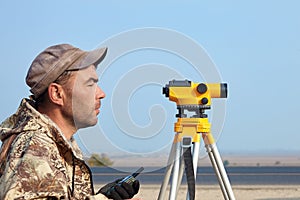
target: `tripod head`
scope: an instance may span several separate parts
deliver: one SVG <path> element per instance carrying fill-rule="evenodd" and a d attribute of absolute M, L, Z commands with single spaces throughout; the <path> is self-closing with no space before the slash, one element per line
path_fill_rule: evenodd
<path fill-rule="evenodd" d="M 195 115 L 192 116 L 192 118 L 205 118 L 208 116 L 204 114 L 205 109 L 210 109 L 211 103 L 211 98 L 227 98 L 227 83 L 195 83 L 188 80 L 171 80 L 163 89 L 163 93 L 167 97 L 172 101 L 176 102 L 179 112 L 175 117 L 181 118 L 185 118 L 188 116 L 183 112 L 186 110 L 195 112 Z"/>

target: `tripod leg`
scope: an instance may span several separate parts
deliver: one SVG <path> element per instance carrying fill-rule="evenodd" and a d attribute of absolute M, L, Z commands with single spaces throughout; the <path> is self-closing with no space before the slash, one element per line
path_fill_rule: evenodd
<path fill-rule="evenodd" d="M 226 188 L 223 181 L 222 182 L 222 177 L 219 169 L 215 158 L 212 152 L 210 147 L 207 147 L 207 151 L 213 167 L 219 183 L 223 195 L 225 200 L 229 200 L 229 198 L 226 191 Z"/>
<path fill-rule="evenodd" d="M 169 200 L 176 200 L 177 191 L 177 187 L 179 174 L 179 170 L 181 158 L 181 146 L 180 142 L 177 142 L 176 145 L 176 151 L 174 164 L 173 171 L 172 181 L 170 191 Z"/>
<path fill-rule="evenodd" d="M 171 149 L 167 165 L 165 175 L 160 191 L 158 198 L 158 200 L 162 200 L 164 199 L 168 184 L 170 179 L 170 174 L 171 176 L 172 169 L 174 165 L 176 150 L 176 143 L 173 143 Z"/>
<path fill-rule="evenodd" d="M 223 195 L 226 200 L 235 200 L 235 199 L 229 180 L 222 161 L 218 150 L 211 133 L 207 133 L 209 134 L 203 134 L 204 141 L 206 145 L 206 148 L 213 166 L 215 170 L 215 172 L 218 178 L 220 186 L 222 190 Z"/>
<path fill-rule="evenodd" d="M 229 200 L 235 200 L 235 199 L 230 183 L 226 172 L 222 161 L 216 145 L 212 145 L 212 152 L 215 158 L 217 166 L 219 170 L 222 180 L 224 184 L 226 191 L 227 196 L 228 194 Z"/>
<path fill-rule="evenodd" d="M 178 193 L 182 180 L 183 175 L 185 167 L 184 163 L 184 159 L 183 156 L 181 156 L 180 161 L 180 165 L 178 179 L 176 194 Z"/>

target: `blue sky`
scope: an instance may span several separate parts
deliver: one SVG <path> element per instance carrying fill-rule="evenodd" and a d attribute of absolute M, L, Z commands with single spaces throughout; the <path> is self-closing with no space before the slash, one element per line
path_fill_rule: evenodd
<path fill-rule="evenodd" d="M 300 96 L 299 82 L 300 66 L 300 16 L 299 12 L 300 2 L 295 0 L 279 1 L 184 1 L 151 1 L 147 2 L 139 1 L 41 1 L 34 0 L 22 1 L 0 1 L 0 14 L 1 30 L 0 34 L 1 76 L 0 82 L 2 94 L 0 101 L 1 105 L 0 120 L 2 121 L 16 110 L 22 98 L 30 95 L 24 80 L 30 63 L 39 52 L 51 45 L 59 43 L 69 43 L 86 50 L 92 49 L 118 34 L 131 30 L 149 27 L 155 27 L 174 31 L 188 37 L 202 47 L 219 70 L 222 81 L 227 82 L 229 86 L 229 96 L 226 102 L 226 115 L 222 132 L 218 138 L 218 146 L 220 151 L 235 154 L 242 152 L 257 153 L 273 153 L 282 154 L 290 152 L 300 153 L 300 134 L 299 130 Z M 195 82 L 199 82 L 193 71 L 179 58 L 163 52 L 149 51 L 137 52 L 137 56 L 125 55 L 113 64 L 117 66 L 125 66 L 122 70 L 112 67 L 105 73 L 115 77 L 114 82 L 131 70 L 130 66 L 137 66 L 153 62 L 165 64 L 172 66 L 179 64 L 176 70 L 186 78 L 190 78 Z M 141 91 L 135 92 L 129 105 L 133 120 L 142 126 L 148 123 L 147 111 L 152 102 L 160 104 L 165 107 L 167 116 L 164 132 L 173 132 L 172 122 L 176 119 L 168 116 L 173 116 L 176 111 L 175 106 L 161 95 L 160 85 L 143 87 L 147 92 L 147 96 Z M 103 101 L 103 111 L 100 117 L 100 125 L 111 127 L 112 132 L 119 132 L 110 124 L 109 104 L 113 95 L 109 89 L 112 85 L 107 77 L 103 76 L 103 80 L 100 84 L 106 91 L 107 99 Z M 168 141 L 172 141 L 173 134 L 163 133 Z M 87 146 L 96 144 L 94 138 L 85 142 Z M 99 139 L 99 146 L 105 146 Z M 140 141 L 141 145 L 146 144 Z"/>

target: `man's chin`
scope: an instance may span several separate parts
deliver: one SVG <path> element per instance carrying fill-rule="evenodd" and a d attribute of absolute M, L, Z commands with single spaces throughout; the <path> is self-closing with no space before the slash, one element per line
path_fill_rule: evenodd
<path fill-rule="evenodd" d="M 79 129 L 91 127 L 96 125 L 98 121 L 98 118 L 94 119 L 96 120 L 92 120 L 88 122 L 82 123 L 80 123 L 76 124 L 78 130 Z"/>

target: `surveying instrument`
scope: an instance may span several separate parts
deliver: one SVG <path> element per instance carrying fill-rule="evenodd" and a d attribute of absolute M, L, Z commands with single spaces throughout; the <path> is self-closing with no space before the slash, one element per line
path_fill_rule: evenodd
<path fill-rule="evenodd" d="M 233 192 L 213 136 L 210 131 L 211 126 L 204 111 L 211 108 L 211 98 L 227 98 L 227 83 L 195 83 L 188 80 L 171 80 L 163 89 L 163 93 L 171 101 L 176 102 L 178 111 L 177 117 L 177 121 L 174 126 L 174 131 L 176 132 L 169 157 L 164 179 L 160 189 L 158 200 L 164 200 L 167 187 L 169 183 L 170 177 L 173 169 L 172 180 L 170 184 L 169 200 L 176 200 L 177 194 L 181 183 L 184 169 L 187 177 L 188 190 L 186 200 L 195 200 L 195 183 L 197 171 L 197 166 L 199 153 L 201 134 L 203 139 L 205 146 L 216 175 L 225 200 L 235 200 Z M 188 116 L 187 112 L 195 114 Z"/>

